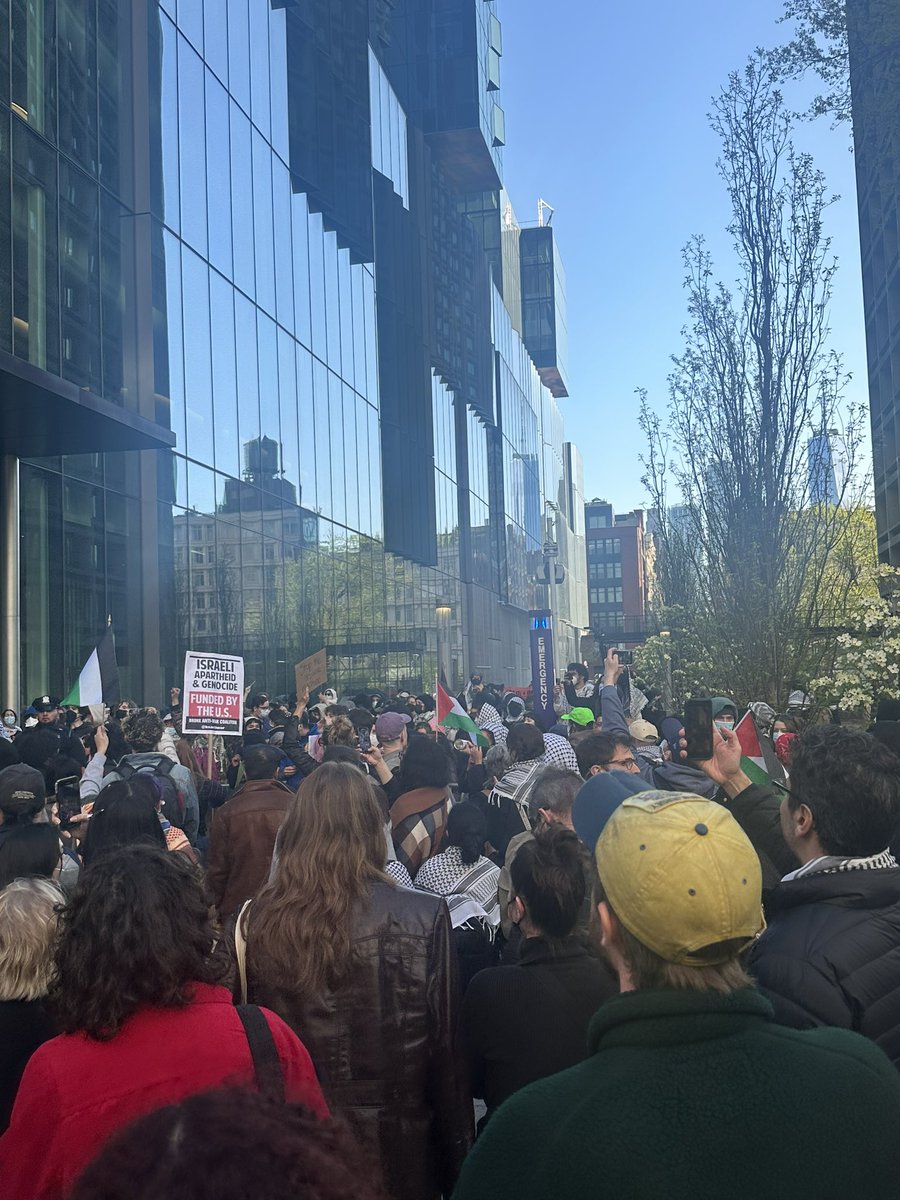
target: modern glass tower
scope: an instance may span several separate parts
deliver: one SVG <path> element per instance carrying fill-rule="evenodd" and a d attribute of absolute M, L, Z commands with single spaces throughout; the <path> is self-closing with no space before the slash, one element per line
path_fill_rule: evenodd
<path fill-rule="evenodd" d="M 894 0 L 847 0 L 846 9 L 849 37 L 855 159 L 856 164 L 874 468 L 874 481 L 879 558 L 883 561 L 900 567 L 900 10 Z"/>
<path fill-rule="evenodd" d="M 477 667 L 512 683 L 528 677 L 528 609 L 535 607 L 547 500 L 578 545 L 565 474 L 571 459 L 556 401 L 523 340 L 518 229 L 501 189 L 504 120 L 499 95 L 502 38 L 494 0 L 321 0 L 314 7 L 289 0 L 87 0 L 4 0 L 0 53 L 0 365 L 5 494 L 18 502 L 3 524 L 4 620 L 23 650 L 4 659 L 3 704 L 70 685 L 107 617 L 113 616 L 125 692 L 153 700 L 178 681 L 185 649 L 244 654 L 248 681 L 289 692 L 296 661 L 325 646 L 334 685 L 395 684 L 430 686 L 437 665 L 439 609 L 445 664 L 456 678 Z M 576 587 L 562 589 L 556 634 L 575 653 L 584 605 Z"/>

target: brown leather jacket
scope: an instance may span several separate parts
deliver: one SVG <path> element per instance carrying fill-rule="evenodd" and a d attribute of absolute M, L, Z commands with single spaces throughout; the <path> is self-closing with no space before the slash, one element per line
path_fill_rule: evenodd
<path fill-rule="evenodd" d="M 217 810 L 210 829 L 207 881 L 208 893 L 222 921 L 236 913 L 246 900 L 256 895 L 268 878 L 277 834 L 295 795 L 279 781 L 271 780 L 247 780 L 231 800 Z"/>
<path fill-rule="evenodd" d="M 473 1135 L 473 1109 L 464 1068 L 456 1053 L 456 1029 L 459 1004 L 456 961 L 448 909 L 441 898 L 377 882 L 369 903 L 353 916 L 355 961 L 341 987 L 315 999 L 276 989 L 254 975 L 252 905 L 248 912 L 249 1001 L 273 1009 L 295 1030 L 310 1053 L 331 1110 L 345 1115 L 376 1168 L 380 1164 L 387 1193 L 393 1200 L 433 1200 L 450 1195 Z"/>

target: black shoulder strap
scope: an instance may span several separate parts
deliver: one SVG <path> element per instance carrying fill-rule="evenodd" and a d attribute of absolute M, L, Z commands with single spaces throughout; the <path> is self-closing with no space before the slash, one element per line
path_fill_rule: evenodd
<path fill-rule="evenodd" d="M 257 1005 L 237 1005 L 236 1010 L 243 1025 L 248 1041 L 255 1070 L 257 1085 L 261 1094 L 274 1101 L 284 1104 L 285 1098 L 284 1081 L 282 1069 L 272 1033 L 264 1014 Z"/>

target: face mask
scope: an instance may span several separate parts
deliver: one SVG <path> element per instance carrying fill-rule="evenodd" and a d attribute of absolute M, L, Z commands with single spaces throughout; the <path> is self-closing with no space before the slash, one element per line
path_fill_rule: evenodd
<path fill-rule="evenodd" d="M 10 727 L 14 727 L 16 723 L 16 719 L 14 715 L 8 714 L 3 716 L 3 722 L 6 726 Z"/>
<path fill-rule="evenodd" d="M 268 717 L 270 713 L 270 706 L 265 706 L 260 709 L 260 712 L 263 717 Z"/>
<path fill-rule="evenodd" d="M 715 720 L 715 724 L 718 729 L 726 729 L 733 730 L 734 726 L 734 723 L 732 719 Z"/>

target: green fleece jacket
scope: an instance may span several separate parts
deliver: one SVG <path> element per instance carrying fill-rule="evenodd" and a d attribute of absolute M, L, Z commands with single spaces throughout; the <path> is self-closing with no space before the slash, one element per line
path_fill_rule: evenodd
<path fill-rule="evenodd" d="M 793 1030 L 774 1024 L 770 1003 L 753 990 L 727 994 L 662 991 L 627 993 L 607 1001 L 596 1013 L 589 1030 L 590 1058 L 578 1066 L 524 1088 L 499 1108 L 465 1163 L 452 1200 L 785 1200 L 889 1200 L 900 1197 L 900 1074 L 877 1047 L 857 1034 L 835 1029 Z"/>

